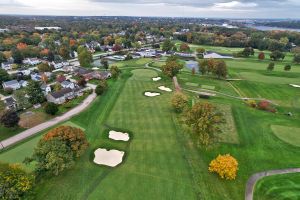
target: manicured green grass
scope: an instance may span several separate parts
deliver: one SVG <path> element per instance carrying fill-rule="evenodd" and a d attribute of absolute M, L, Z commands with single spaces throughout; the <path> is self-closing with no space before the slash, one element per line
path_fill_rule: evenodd
<path fill-rule="evenodd" d="M 300 173 L 296 173 L 294 174 L 274 175 L 275 176 L 266 177 L 259 181 L 256 185 L 255 189 L 254 200 L 274 200 L 272 199 L 281 200 L 296 200 L 300 199 Z"/>
<path fill-rule="evenodd" d="M 271 125 L 271 128 L 273 132 L 278 138 L 287 143 L 295 146 L 300 147 L 300 128 L 294 127 L 285 126 L 275 125 Z"/>
<path fill-rule="evenodd" d="M 78 125 L 75 123 L 71 121 L 68 121 L 60 125 L 63 126 L 71 126 L 72 127 L 81 129 L 81 130 L 85 131 L 85 127 L 84 129 L 83 127 Z"/>

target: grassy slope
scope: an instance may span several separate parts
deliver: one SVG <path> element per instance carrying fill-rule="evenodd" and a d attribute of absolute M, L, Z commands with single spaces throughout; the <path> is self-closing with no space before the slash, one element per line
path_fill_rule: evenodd
<path fill-rule="evenodd" d="M 257 183 L 255 189 L 254 200 L 274 200 L 272 199 L 281 200 L 296 200 L 300 199 L 300 174 L 298 173 L 296 174 L 295 174 L 276 175 L 264 178 Z"/>
<path fill-rule="evenodd" d="M 272 125 L 271 128 L 274 134 L 280 139 L 290 144 L 295 146 L 300 147 L 300 128 L 296 127 L 292 127 L 276 125 Z"/>

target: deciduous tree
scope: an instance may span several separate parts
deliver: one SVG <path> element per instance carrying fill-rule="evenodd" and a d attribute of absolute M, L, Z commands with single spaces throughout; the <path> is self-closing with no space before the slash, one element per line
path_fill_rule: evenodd
<path fill-rule="evenodd" d="M 107 84 L 106 80 L 101 80 L 99 84 L 97 86 L 95 90 L 95 91 L 98 96 L 103 94 L 107 89 L 108 88 L 108 84 Z"/>
<path fill-rule="evenodd" d="M 196 138 L 197 142 L 197 144 L 205 146 L 209 146 L 215 142 L 217 138 L 217 134 L 221 132 L 219 125 L 223 122 L 223 118 L 221 113 L 212 105 L 208 103 L 196 103 L 193 107 L 185 111 L 184 116 L 184 120 L 186 125 L 190 127 L 194 137 Z"/>
<path fill-rule="evenodd" d="M 27 193 L 33 188 L 34 184 L 34 176 L 27 173 L 18 165 L 16 164 L 8 164 L 0 163 L 0 195 L 1 199 L 5 200 L 22 199 L 26 193 Z"/>
<path fill-rule="evenodd" d="M 51 102 L 47 103 L 44 109 L 46 113 L 51 115 L 55 115 L 58 111 L 59 110 L 57 105 L 54 103 Z"/>
<path fill-rule="evenodd" d="M 36 104 L 41 103 L 45 101 L 45 99 L 42 89 L 40 87 L 40 83 L 35 81 L 29 81 L 29 82 L 26 88 L 26 91 L 29 97 L 29 102 L 32 104 Z"/>
<path fill-rule="evenodd" d="M 10 110 L 6 110 L 8 111 L 5 111 L 3 115 L 2 115 L 0 119 L 0 123 L 4 125 L 5 127 L 10 128 L 18 126 L 18 123 L 20 119 L 17 113 L 17 112 Z"/>
<path fill-rule="evenodd" d="M 183 67 L 183 65 L 182 64 L 175 61 L 171 61 L 169 62 L 168 62 L 164 65 L 162 67 L 162 72 L 167 76 L 171 78 L 177 75 L 179 72 Z"/>

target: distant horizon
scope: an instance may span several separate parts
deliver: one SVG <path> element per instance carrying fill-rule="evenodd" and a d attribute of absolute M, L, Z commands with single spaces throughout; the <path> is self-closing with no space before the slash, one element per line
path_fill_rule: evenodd
<path fill-rule="evenodd" d="M 201 19 L 225 19 L 229 20 L 231 19 L 250 20 L 291 20 L 300 21 L 300 17 L 298 18 L 254 18 L 246 17 L 248 18 L 236 17 L 213 17 L 197 16 L 199 17 L 187 16 L 150 16 L 126 15 L 54 15 L 48 14 L 50 15 L 44 14 L 46 15 L 38 14 L 4 14 L 0 13 L 0 16 L 17 16 L 36 17 L 126 17 L 145 18 L 182 18 Z"/>

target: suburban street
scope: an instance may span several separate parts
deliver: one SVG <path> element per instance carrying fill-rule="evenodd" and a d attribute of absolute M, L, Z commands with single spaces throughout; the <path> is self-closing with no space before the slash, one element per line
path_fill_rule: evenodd
<path fill-rule="evenodd" d="M 0 142 L 0 149 L 3 149 L 15 144 L 36 134 L 46 129 L 64 121 L 65 121 L 78 114 L 88 107 L 93 101 L 96 97 L 96 94 L 94 92 L 86 98 L 82 103 L 68 112 L 62 115 L 48 121 L 26 130 L 14 136 Z M 91 87 L 94 89 L 96 85 L 89 84 L 87 85 Z"/>

